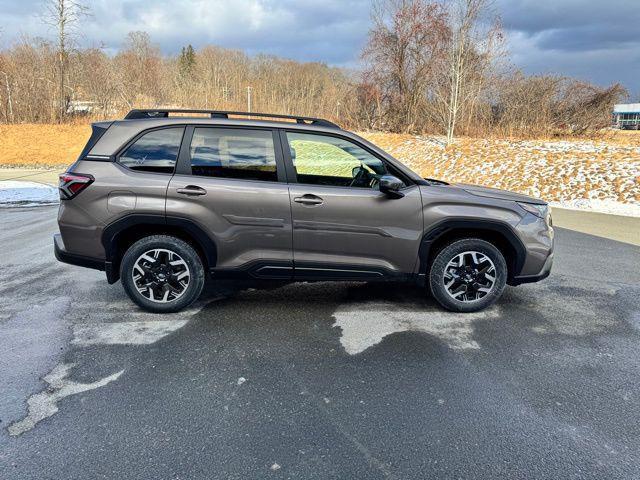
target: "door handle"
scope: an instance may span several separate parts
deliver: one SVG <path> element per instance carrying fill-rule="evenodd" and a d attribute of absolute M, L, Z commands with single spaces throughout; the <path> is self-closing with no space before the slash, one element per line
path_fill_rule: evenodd
<path fill-rule="evenodd" d="M 207 193 L 205 189 L 198 186 L 193 185 L 189 185 L 183 188 L 177 188 L 176 191 L 177 193 L 190 196 L 199 196 L 204 195 Z"/>
<path fill-rule="evenodd" d="M 305 205 L 319 205 L 323 203 L 323 199 L 322 198 L 312 194 L 306 194 L 300 197 L 295 197 L 294 200 L 297 204 L 298 203 Z"/>

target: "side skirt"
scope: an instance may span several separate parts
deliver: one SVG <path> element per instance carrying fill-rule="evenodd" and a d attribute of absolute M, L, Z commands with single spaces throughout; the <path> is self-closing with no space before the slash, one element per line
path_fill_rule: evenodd
<path fill-rule="evenodd" d="M 380 268 L 364 268 L 360 265 L 329 264 L 306 262 L 281 262 L 255 261 L 238 267 L 230 268 L 215 267 L 210 269 L 211 277 L 221 279 L 242 279 L 251 278 L 255 279 L 295 281 L 408 281 L 417 280 L 417 276 L 412 273 L 402 273 Z"/>

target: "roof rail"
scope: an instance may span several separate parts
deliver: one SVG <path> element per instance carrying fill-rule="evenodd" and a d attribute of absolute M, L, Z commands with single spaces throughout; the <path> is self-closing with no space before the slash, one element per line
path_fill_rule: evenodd
<path fill-rule="evenodd" d="M 137 119 L 164 118 L 168 117 L 170 113 L 188 113 L 209 114 L 211 118 L 224 118 L 228 119 L 230 115 L 235 116 L 245 116 L 267 118 L 295 120 L 299 124 L 306 124 L 341 129 L 338 125 L 325 119 L 310 117 L 291 115 L 247 112 L 212 110 L 190 109 L 171 109 L 159 108 L 157 109 L 132 109 L 125 117 L 125 119 Z"/>

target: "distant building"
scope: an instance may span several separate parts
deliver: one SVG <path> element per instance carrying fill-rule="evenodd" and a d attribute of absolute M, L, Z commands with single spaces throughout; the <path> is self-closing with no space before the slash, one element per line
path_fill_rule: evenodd
<path fill-rule="evenodd" d="M 86 101 L 72 100 L 68 102 L 67 109 L 67 114 L 82 115 L 87 115 L 98 109 L 98 103 L 91 101 Z"/>
<path fill-rule="evenodd" d="M 621 129 L 633 129 L 637 130 L 640 129 L 640 103 L 636 103 L 632 104 L 618 104 L 614 105 L 613 116 L 613 127 Z"/>

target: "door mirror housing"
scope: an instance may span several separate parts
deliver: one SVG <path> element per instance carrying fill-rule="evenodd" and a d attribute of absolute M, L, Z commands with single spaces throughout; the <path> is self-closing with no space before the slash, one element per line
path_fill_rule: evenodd
<path fill-rule="evenodd" d="M 388 196 L 392 198 L 401 198 L 405 196 L 400 190 L 404 187 L 404 183 L 398 178 L 392 175 L 382 175 L 379 180 L 379 187 L 380 191 L 384 193 Z"/>

